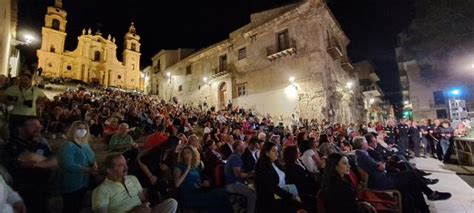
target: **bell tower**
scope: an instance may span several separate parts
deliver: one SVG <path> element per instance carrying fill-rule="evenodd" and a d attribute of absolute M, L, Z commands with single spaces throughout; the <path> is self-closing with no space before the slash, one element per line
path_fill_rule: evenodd
<path fill-rule="evenodd" d="M 58 53 L 60 54 L 64 52 L 64 48 L 66 36 L 67 13 L 62 7 L 62 0 L 55 0 L 54 6 L 49 6 L 47 9 L 47 13 L 45 16 L 45 23 L 42 29 L 42 41 L 41 50 L 48 52 Z"/>
<path fill-rule="evenodd" d="M 139 71 L 141 69 L 139 68 L 140 62 L 140 45 L 141 45 L 139 41 L 140 40 L 140 36 L 136 34 L 136 29 L 133 22 L 132 22 L 128 32 L 125 34 L 124 41 L 123 61 L 124 65 L 127 67 L 127 70 L 135 71 Z"/>
<path fill-rule="evenodd" d="M 139 39 L 140 41 L 140 36 L 136 34 L 136 29 L 133 22 L 132 22 L 130 27 L 124 38 L 124 48 L 122 56 L 123 56 L 123 63 L 125 67 L 126 73 L 126 88 L 131 89 L 140 89 L 141 80 L 140 69 L 140 45 Z"/>

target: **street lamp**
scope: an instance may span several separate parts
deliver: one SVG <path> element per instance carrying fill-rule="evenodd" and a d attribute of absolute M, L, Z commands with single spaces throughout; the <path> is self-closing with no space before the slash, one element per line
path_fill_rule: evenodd
<path fill-rule="evenodd" d="M 203 77 L 204 84 L 205 83 L 209 82 L 208 81 L 208 78 L 207 77 Z"/>
<path fill-rule="evenodd" d="M 451 94 L 455 96 L 458 96 L 460 94 L 460 90 L 459 89 L 455 89 L 451 91 Z"/>
<path fill-rule="evenodd" d="M 404 100 L 404 105 L 408 105 L 409 103 L 409 101 L 407 99 L 405 102 Z"/>
<path fill-rule="evenodd" d="M 370 98 L 369 103 L 369 104 L 373 104 L 375 101 L 375 99 L 374 98 Z"/>
<path fill-rule="evenodd" d="M 346 87 L 347 89 L 351 89 L 353 85 L 353 83 L 354 82 L 350 81 L 346 83 Z"/>
<path fill-rule="evenodd" d="M 289 81 L 292 85 L 293 83 L 294 85 L 295 79 L 292 75 L 289 79 Z"/>

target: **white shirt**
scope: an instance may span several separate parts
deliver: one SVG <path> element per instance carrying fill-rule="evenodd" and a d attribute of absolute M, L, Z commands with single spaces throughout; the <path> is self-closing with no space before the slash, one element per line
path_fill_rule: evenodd
<path fill-rule="evenodd" d="M 204 130 L 204 134 L 211 133 L 211 128 L 207 127 L 205 127 Z"/>
<path fill-rule="evenodd" d="M 252 156 L 256 162 L 258 160 L 257 156 L 258 152 L 258 150 L 254 150 L 256 151 L 250 151 Z"/>
<path fill-rule="evenodd" d="M 272 164 L 272 165 L 274 169 L 277 173 L 279 177 L 279 184 L 277 184 L 281 187 L 285 186 L 286 185 L 285 178 L 285 173 L 281 170 L 273 163 Z"/>
<path fill-rule="evenodd" d="M 319 173 L 319 171 L 315 161 L 313 158 L 314 154 L 315 156 L 316 154 L 313 149 L 309 149 L 305 151 L 301 157 L 303 164 L 309 172 L 314 173 Z"/>
<path fill-rule="evenodd" d="M 0 176 L 0 212 L 5 213 L 14 213 L 14 211 L 12 205 L 18 202 L 22 202 L 22 199 L 17 192 L 13 191 L 5 182 L 2 176 Z"/>

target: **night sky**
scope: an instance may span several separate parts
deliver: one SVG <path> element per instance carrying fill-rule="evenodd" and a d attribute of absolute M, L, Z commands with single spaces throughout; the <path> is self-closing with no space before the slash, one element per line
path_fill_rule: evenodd
<path fill-rule="evenodd" d="M 159 0 L 152 1 L 148 0 L 63 0 L 63 7 L 68 13 L 66 49 L 73 50 L 77 44 L 77 36 L 81 34 L 83 28 L 92 28 L 94 33 L 99 27 L 105 38 L 109 34 L 116 37 L 120 55 L 122 48 L 123 37 L 133 20 L 142 42 L 142 68 L 150 64 L 152 56 L 162 49 L 191 48 L 199 49 L 227 38 L 229 33 L 249 22 L 250 13 L 261 11 L 296 1 L 294 0 L 208 0 L 200 1 L 178 0 L 171 1 Z M 389 99 L 394 103 L 399 102 L 401 98 L 398 74 L 395 59 L 396 35 L 407 27 L 414 15 L 413 0 L 327 0 L 330 7 L 351 41 L 349 48 L 349 54 L 353 62 L 367 59 L 373 62 L 381 79 L 380 85 Z M 19 0 L 19 18 L 18 29 L 20 34 L 26 30 L 40 37 L 47 6 L 54 5 L 54 0 Z M 28 63 L 36 60 L 34 48 L 40 48 L 40 43 L 28 48 L 20 48 Z"/>

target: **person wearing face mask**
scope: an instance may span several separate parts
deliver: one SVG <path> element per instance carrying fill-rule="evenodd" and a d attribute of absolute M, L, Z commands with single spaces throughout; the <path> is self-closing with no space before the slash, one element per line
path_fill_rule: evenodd
<path fill-rule="evenodd" d="M 60 183 L 63 201 L 63 212 L 71 213 L 80 212 L 82 201 L 89 185 L 89 179 L 90 175 L 96 175 L 98 171 L 98 167 L 95 158 L 94 153 L 88 143 L 89 133 L 88 125 L 84 122 L 80 121 L 75 121 L 71 126 L 67 134 L 66 140 L 60 149 L 58 155 L 59 165 Z"/>

